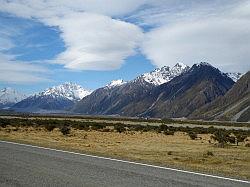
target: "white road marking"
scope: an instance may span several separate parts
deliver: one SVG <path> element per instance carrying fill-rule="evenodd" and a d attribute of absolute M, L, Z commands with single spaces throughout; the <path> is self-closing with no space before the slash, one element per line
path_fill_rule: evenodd
<path fill-rule="evenodd" d="M 143 166 L 151 167 L 161 169 L 174 171 L 191 174 L 203 176 L 209 177 L 226 180 L 230 180 L 231 181 L 245 183 L 250 184 L 250 181 L 241 180 L 237 179 L 230 178 L 219 176 L 207 174 L 194 172 L 190 171 L 181 170 L 179 169 L 169 168 L 161 166 L 151 165 L 152 164 L 147 164 L 136 162 L 123 160 L 111 158 L 99 156 L 92 155 L 80 153 L 68 151 L 55 149 L 51 148 L 37 146 L 33 145 L 18 143 L 14 142 L 4 141 L 0 140 L 0 142 L 5 143 L 18 145 L 35 148 L 49 150 L 53 151 L 66 153 L 78 155 L 95 158 L 108 160 L 113 161 L 126 163 Z"/>

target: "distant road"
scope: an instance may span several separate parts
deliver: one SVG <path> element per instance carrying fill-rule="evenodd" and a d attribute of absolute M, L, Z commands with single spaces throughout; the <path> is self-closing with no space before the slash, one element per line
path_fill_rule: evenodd
<path fill-rule="evenodd" d="M 227 187 L 250 186 L 250 182 L 200 174 L 172 169 L 125 161 L 75 153 L 26 145 L 0 141 L 0 186 L 61 186 L 107 186 L 111 187 L 122 186 L 126 186 L 130 187 L 135 186 L 176 186 L 180 187 L 195 186 L 204 186 L 208 187 L 213 186 L 223 186 Z"/>

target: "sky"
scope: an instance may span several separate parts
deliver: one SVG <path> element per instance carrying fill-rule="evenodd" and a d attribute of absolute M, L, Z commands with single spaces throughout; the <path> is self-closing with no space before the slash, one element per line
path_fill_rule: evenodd
<path fill-rule="evenodd" d="M 250 70 L 250 0 L 244 0 L 149 0 L 30 0 L 0 0 L 0 88 L 11 87 L 28 94 L 41 91 L 46 88 L 66 82 L 73 82 L 81 85 L 87 89 L 95 89 L 103 86 L 116 79 L 131 80 L 143 73 L 151 71 L 155 68 L 165 66 L 174 66 L 178 61 L 191 66 L 195 63 L 208 62 L 225 72 L 240 72 L 244 73 Z"/>

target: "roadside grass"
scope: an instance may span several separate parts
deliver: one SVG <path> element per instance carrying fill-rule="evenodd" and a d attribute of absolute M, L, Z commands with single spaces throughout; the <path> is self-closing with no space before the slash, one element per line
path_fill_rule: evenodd
<path fill-rule="evenodd" d="M 39 121 L 25 120 L 20 122 L 14 121 L 8 121 L 7 124 L 2 121 L 0 129 L 0 139 L 18 142 L 23 142 L 36 145 L 80 152 L 116 158 L 136 161 L 188 170 L 196 171 L 245 179 L 250 179 L 250 148 L 245 146 L 248 144 L 250 139 L 249 132 L 238 131 L 236 132 L 246 134 L 247 138 L 237 146 L 236 144 L 226 144 L 224 148 L 218 147 L 216 141 L 211 138 L 212 132 L 217 130 L 211 127 L 210 130 L 186 128 L 177 128 L 165 126 L 156 127 L 148 126 L 129 126 L 105 124 L 94 125 L 94 123 L 74 123 L 67 121 L 62 122 L 54 121 L 43 121 L 39 125 Z M 70 133 L 63 135 L 60 128 L 66 125 L 70 127 Z M 45 127 L 49 124 L 54 124 L 53 129 Z M 195 130 L 194 141 L 190 136 Z"/>

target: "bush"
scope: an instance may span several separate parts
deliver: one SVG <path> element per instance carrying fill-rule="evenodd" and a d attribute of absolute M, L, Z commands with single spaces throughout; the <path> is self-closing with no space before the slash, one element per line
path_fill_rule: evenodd
<path fill-rule="evenodd" d="M 63 135 L 67 135 L 71 133 L 70 132 L 71 128 L 67 126 L 64 125 L 64 126 L 60 128 L 60 130 Z"/>
<path fill-rule="evenodd" d="M 191 131 L 189 133 L 188 131 L 188 136 L 193 140 L 195 140 L 197 138 L 197 134 Z"/>
<path fill-rule="evenodd" d="M 115 125 L 114 128 L 117 132 L 121 133 L 126 131 L 125 127 L 122 125 Z"/>
<path fill-rule="evenodd" d="M 172 155 L 172 151 L 168 151 L 167 153 L 168 155 Z"/>
<path fill-rule="evenodd" d="M 5 128 L 6 128 L 7 125 L 4 123 L 0 122 L 0 127 Z"/>
<path fill-rule="evenodd" d="M 250 147 L 250 143 L 246 143 L 248 144 L 245 144 L 245 147 Z"/>
<path fill-rule="evenodd" d="M 229 132 L 225 131 L 227 130 L 220 130 L 222 129 L 215 131 L 213 135 L 210 137 L 219 143 L 220 147 L 224 147 L 227 142 L 229 141 L 230 137 Z"/>
<path fill-rule="evenodd" d="M 243 134 L 238 133 L 234 136 L 236 136 L 236 142 L 238 147 L 239 142 L 244 142 L 244 141 L 247 137 L 247 136 Z"/>
<path fill-rule="evenodd" d="M 214 156 L 213 152 L 212 151 L 208 151 L 203 155 L 206 156 Z"/>
<path fill-rule="evenodd" d="M 173 131 L 164 131 L 164 135 L 174 135 L 175 132 Z"/>
<path fill-rule="evenodd" d="M 228 142 L 232 144 L 235 144 L 236 140 L 236 138 L 232 136 L 229 136 L 228 138 Z"/>
<path fill-rule="evenodd" d="M 106 127 L 106 126 L 99 124 L 95 124 L 91 126 L 92 131 L 93 130 L 97 130 L 102 129 L 105 127 Z"/>
<path fill-rule="evenodd" d="M 76 125 L 75 128 L 79 130 L 83 130 L 88 131 L 89 130 L 89 126 L 85 124 L 78 124 L 80 125 Z"/>
<path fill-rule="evenodd" d="M 54 130 L 56 127 L 55 125 L 49 124 L 50 125 L 45 125 L 45 129 L 50 132 Z"/>

